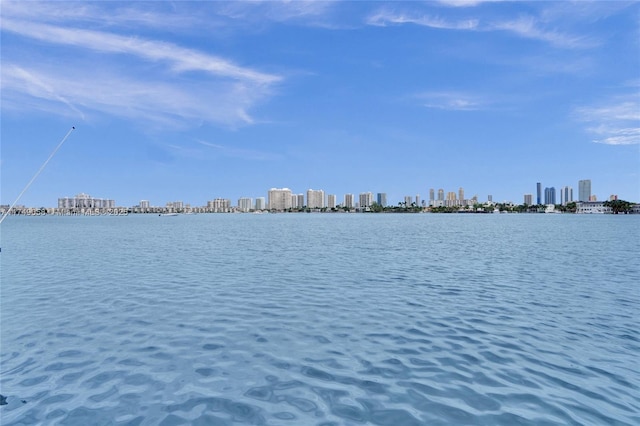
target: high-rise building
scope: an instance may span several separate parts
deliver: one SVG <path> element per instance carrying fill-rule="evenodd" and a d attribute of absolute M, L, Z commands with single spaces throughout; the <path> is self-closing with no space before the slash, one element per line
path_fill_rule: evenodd
<path fill-rule="evenodd" d="M 242 212 L 249 212 L 252 208 L 252 199 L 250 198 L 243 197 L 238 200 L 238 210 Z"/>
<path fill-rule="evenodd" d="M 487 202 L 492 202 L 492 195 L 488 195 L 487 200 L 489 201 Z"/>
<path fill-rule="evenodd" d="M 542 204 L 542 197 L 541 199 L 542 193 L 541 184 L 539 181 L 536 185 L 537 193 L 536 204 L 538 205 Z"/>
<path fill-rule="evenodd" d="M 565 186 L 561 188 L 560 193 L 560 204 L 565 205 L 573 201 L 573 190 L 570 186 Z"/>
<path fill-rule="evenodd" d="M 354 195 L 352 194 L 345 194 L 344 197 L 344 207 L 350 208 L 354 208 Z"/>
<path fill-rule="evenodd" d="M 366 208 L 371 206 L 373 202 L 373 194 L 370 192 L 366 192 L 364 193 L 360 193 L 359 196 L 359 207 L 362 209 Z"/>
<path fill-rule="evenodd" d="M 591 195 L 591 180 L 587 179 L 588 180 L 579 180 L 578 184 L 579 190 L 579 194 L 578 201 L 583 202 L 590 201 Z"/>
<path fill-rule="evenodd" d="M 268 192 L 268 206 L 269 210 L 282 211 L 290 209 L 292 206 L 292 194 L 290 189 L 286 188 L 271 188 Z"/>
<path fill-rule="evenodd" d="M 73 197 L 58 198 L 58 208 L 63 209 L 104 209 L 115 208 L 115 201 L 110 199 L 94 198 L 89 195 L 84 193 L 80 193 Z"/>
<path fill-rule="evenodd" d="M 461 187 L 460 186 L 458 193 L 458 198 L 461 202 L 465 199 L 464 196 L 464 189 Z"/>
<path fill-rule="evenodd" d="M 547 187 L 549 188 L 545 188 L 544 197 L 544 203 L 548 205 L 551 204 L 555 205 L 556 203 L 556 199 L 555 188 L 553 187 Z"/>
<path fill-rule="evenodd" d="M 327 203 L 327 207 L 330 209 L 334 209 L 336 206 L 336 195 L 334 194 L 328 194 L 327 197 L 328 202 Z"/>
<path fill-rule="evenodd" d="M 307 207 L 312 209 L 321 208 L 325 207 L 324 192 L 323 190 L 317 190 L 309 189 L 307 192 Z"/>
<path fill-rule="evenodd" d="M 231 211 L 231 200 L 227 199 L 217 198 L 207 202 L 207 211 L 215 213 L 227 213 Z M 173 204 L 173 208 L 178 209 L 175 202 Z"/>
<path fill-rule="evenodd" d="M 444 201 L 444 190 L 442 189 L 438 189 L 438 200 L 440 201 Z"/>
<path fill-rule="evenodd" d="M 265 197 L 257 197 L 255 203 L 255 210 L 261 211 L 266 209 L 266 202 Z"/>
<path fill-rule="evenodd" d="M 147 200 L 141 200 L 139 206 L 142 209 L 149 209 L 150 207 L 150 202 Z"/>
<path fill-rule="evenodd" d="M 377 193 L 377 204 L 383 207 L 386 207 L 387 205 L 387 194 L 385 193 Z"/>
<path fill-rule="evenodd" d="M 524 204 L 529 206 L 532 205 L 533 198 L 533 194 L 525 194 L 524 197 Z"/>
<path fill-rule="evenodd" d="M 434 204 L 432 203 L 435 199 L 434 189 L 432 187 L 429 191 L 429 200 L 430 204 Z"/>
<path fill-rule="evenodd" d="M 418 193 L 415 197 L 415 201 L 417 207 L 418 206 L 420 205 L 420 196 Z"/>

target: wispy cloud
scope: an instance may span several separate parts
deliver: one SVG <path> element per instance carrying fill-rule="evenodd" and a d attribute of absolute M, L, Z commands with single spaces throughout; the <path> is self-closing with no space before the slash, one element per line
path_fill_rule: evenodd
<path fill-rule="evenodd" d="M 438 3 L 442 4 L 446 6 L 455 7 L 474 7 L 480 5 L 484 3 L 493 3 L 498 2 L 504 0 L 438 0 Z"/>
<path fill-rule="evenodd" d="M 546 28 L 546 24 L 533 16 L 526 16 L 513 19 L 505 19 L 493 21 L 483 21 L 479 18 L 455 19 L 449 19 L 413 11 L 398 12 L 387 8 L 382 8 L 367 17 L 365 22 L 369 25 L 378 26 L 383 26 L 410 24 L 436 29 L 487 32 L 502 31 L 512 33 L 519 37 L 542 41 L 560 48 L 587 48 L 597 46 L 598 42 L 588 37 L 580 35 L 573 35 L 553 29 Z"/>
<path fill-rule="evenodd" d="M 637 95 L 633 98 L 620 98 L 613 100 L 606 104 L 595 107 L 581 107 L 576 109 L 575 113 L 578 119 L 590 123 L 586 130 L 595 137 L 593 142 L 611 145 L 623 145 L 640 144 L 640 102 Z"/>
<path fill-rule="evenodd" d="M 85 114 L 90 118 L 94 112 L 106 113 L 111 116 L 162 126 L 183 126 L 187 123 L 200 123 L 204 121 L 230 126 L 249 124 L 253 122 L 247 110 L 264 96 L 264 92 L 248 90 L 241 84 L 230 84 L 223 82 L 211 82 L 204 87 L 194 82 L 178 86 L 160 79 L 152 78 L 143 79 L 133 76 L 126 76 L 106 70 L 87 73 L 81 71 L 72 71 L 68 68 L 50 68 L 37 70 L 15 65 L 4 65 L 2 71 L 3 107 L 13 109 L 30 108 L 56 114 L 84 119 Z M 60 102 L 66 107 L 60 109 Z"/>
<path fill-rule="evenodd" d="M 476 29 L 478 25 L 478 21 L 473 19 L 457 21 L 450 21 L 437 17 L 425 15 L 406 13 L 400 13 L 381 10 L 369 16 L 366 20 L 367 25 L 382 26 L 404 24 L 413 24 L 438 29 L 465 30 L 469 30 Z"/>
<path fill-rule="evenodd" d="M 19 50 L 3 49 L 2 84 L 3 109 L 36 109 L 51 113 L 84 119 L 96 112 L 108 113 L 113 116 L 164 125 L 198 125 L 205 121 L 232 127 L 254 123 L 251 108 L 272 95 L 274 86 L 283 80 L 282 76 L 238 64 L 231 60 L 203 51 L 148 37 L 136 36 L 134 26 L 144 22 L 150 26 L 168 22 L 168 14 L 149 10 L 147 15 L 132 13 L 131 9 L 119 9 L 102 21 L 98 19 L 106 12 L 92 4 L 79 4 L 74 8 L 54 6 L 50 3 L 40 4 L 47 13 L 38 13 L 39 8 L 19 2 L 3 3 L 2 32 L 18 36 L 27 43 Z M 46 53 L 38 53 L 39 47 L 31 48 L 29 41 L 46 44 L 65 53 L 55 61 L 48 60 Z M 109 28 L 112 20 L 129 29 L 124 32 Z M 87 23 L 94 20 L 101 23 L 90 27 L 104 30 L 86 29 Z"/>
<path fill-rule="evenodd" d="M 60 45 L 66 45 L 89 49 L 95 51 L 125 54 L 130 54 L 148 60 L 168 62 L 175 71 L 201 71 L 220 76 L 246 80 L 256 83 L 262 83 L 267 84 L 279 81 L 280 77 L 256 71 L 245 67 L 241 67 L 221 58 L 194 50 L 185 48 L 169 43 L 90 30 L 60 27 L 44 24 L 36 24 L 24 21 L 4 20 L 2 26 L 3 30 L 10 31 L 37 40 Z"/>
<path fill-rule="evenodd" d="M 571 35 L 554 30 L 543 29 L 537 19 L 533 17 L 523 17 L 513 20 L 495 22 L 489 25 L 488 30 L 499 30 L 511 32 L 521 37 L 531 39 L 547 42 L 557 47 L 566 48 L 586 48 L 595 46 L 599 43 L 587 37 Z"/>
<path fill-rule="evenodd" d="M 485 109 L 489 107 L 488 103 L 486 102 L 479 96 L 460 92 L 426 92 L 416 95 L 415 97 L 421 100 L 426 108 L 430 108 L 457 111 L 471 111 Z"/>

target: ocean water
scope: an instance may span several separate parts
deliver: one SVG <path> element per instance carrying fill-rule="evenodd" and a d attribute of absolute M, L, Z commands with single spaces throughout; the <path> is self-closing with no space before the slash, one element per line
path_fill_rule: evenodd
<path fill-rule="evenodd" d="M 290 214 L 264 215 L 210 214 L 169 217 L 146 215 L 87 217 L 10 217 L 2 224 L 1 281 L 0 393 L 7 399 L 0 409 L 1 425 L 235 425 L 640 425 L 640 216 L 584 215 Z"/>

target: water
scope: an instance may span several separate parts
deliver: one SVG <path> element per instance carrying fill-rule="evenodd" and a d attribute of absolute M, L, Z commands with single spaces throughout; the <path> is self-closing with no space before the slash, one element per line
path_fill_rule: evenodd
<path fill-rule="evenodd" d="M 9 217 L 2 226 L 0 393 L 8 398 L 0 410 L 2 425 L 43 424 L 78 425 L 177 425 L 181 424 L 350 425 L 493 425 L 640 424 L 640 336 L 638 318 L 640 303 L 640 216 L 311 214 L 250 215 L 212 214 L 174 217 L 142 216 L 112 217 Z"/>

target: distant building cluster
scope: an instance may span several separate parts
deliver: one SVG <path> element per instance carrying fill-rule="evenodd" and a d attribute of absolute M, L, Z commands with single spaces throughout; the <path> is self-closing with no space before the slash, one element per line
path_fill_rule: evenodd
<path fill-rule="evenodd" d="M 416 211 L 452 211 L 467 212 L 481 211 L 486 212 L 503 211 L 506 205 L 510 211 L 527 212 L 558 212 L 569 211 L 579 213 L 612 213 L 610 203 L 598 200 L 592 193 L 591 179 L 578 180 L 578 199 L 574 201 L 574 192 L 572 186 L 562 186 L 558 192 L 554 186 L 543 188 L 542 183 L 536 183 L 535 199 L 532 193 L 524 194 L 523 204 L 516 209 L 516 205 L 510 202 L 500 203 L 500 209 L 494 204 L 492 195 L 488 195 L 486 201 L 479 201 L 477 194 L 466 198 L 464 188 L 460 187 L 457 191 L 429 188 L 428 200 L 422 200 L 419 194 L 413 196 L 407 195 L 395 206 L 389 205 L 386 193 L 363 192 L 358 194 L 347 193 L 340 199 L 334 194 L 326 194 L 322 189 L 309 189 L 305 193 L 294 193 L 290 188 L 272 188 L 268 190 L 267 197 L 240 197 L 234 206 L 230 199 L 218 198 L 207 201 L 205 206 L 192 206 L 181 201 L 171 201 L 162 206 L 152 206 L 149 200 L 141 200 L 138 205 L 130 207 L 117 207 L 114 199 L 96 198 L 84 193 L 71 197 L 58 198 L 58 206 L 54 208 L 15 206 L 11 213 L 16 214 L 93 214 L 110 213 L 116 211 L 130 213 L 206 213 L 316 211 L 387 211 L 397 209 Z M 640 208 L 637 204 L 626 211 L 634 214 L 640 212 Z M 9 211 L 9 206 L 0 206 L 0 214 Z M 617 195 L 613 194 L 609 197 L 609 202 L 618 200 Z"/>
<path fill-rule="evenodd" d="M 559 197 L 556 196 L 556 187 L 546 187 L 543 192 L 541 182 L 536 183 L 536 205 L 554 205 L 559 204 L 563 206 L 576 201 L 579 202 L 584 202 L 597 201 L 597 197 L 591 193 L 591 179 L 578 180 L 578 199 L 574 200 L 573 188 L 569 186 L 563 186 L 559 192 Z M 524 205 L 533 205 L 533 194 L 524 194 Z"/>

